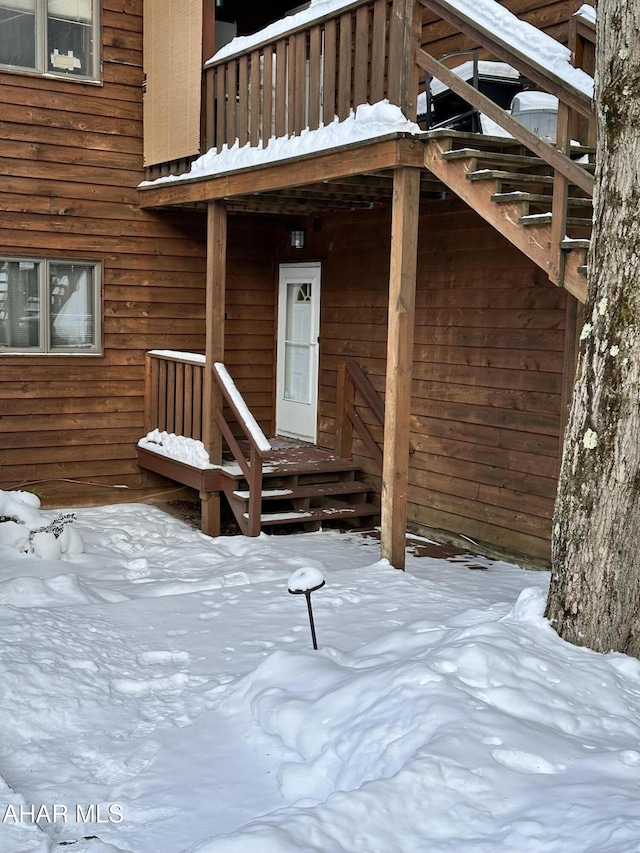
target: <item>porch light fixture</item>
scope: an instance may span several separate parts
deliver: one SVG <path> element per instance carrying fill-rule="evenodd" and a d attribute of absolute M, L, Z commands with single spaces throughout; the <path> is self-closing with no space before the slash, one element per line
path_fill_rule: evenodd
<path fill-rule="evenodd" d="M 290 243 L 291 247 L 296 249 L 300 249 L 304 248 L 305 242 L 305 228 L 291 228 L 290 231 Z"/>

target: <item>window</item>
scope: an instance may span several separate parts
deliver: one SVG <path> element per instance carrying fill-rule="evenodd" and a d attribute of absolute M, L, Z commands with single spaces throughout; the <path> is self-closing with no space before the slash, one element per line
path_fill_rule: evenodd
<path fill-rule="evenodd" d="M 100 352 L 99 317 L 100 293 L 100 265 L 94 262 L 62 260 L 0 258 L 0 352 L 35 354 L 94 354 Z"/>
<path fill-rule="evenodd" d="M 14 69 L 82 79 L 98 79 L 98 23 L 97 0 L 0 0 L 0 66 L 8 66 Z"/>

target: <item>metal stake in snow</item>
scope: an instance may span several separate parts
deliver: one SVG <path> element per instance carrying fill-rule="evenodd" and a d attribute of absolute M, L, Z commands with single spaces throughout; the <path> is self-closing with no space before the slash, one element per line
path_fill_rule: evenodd
<path fill-rule="evenodd" d="M 288 590 L 290 594 L 304 594 L 307 602 L 311 633 L 314 651 L 318 649 L 311 603 L 311 593 L 321 588 L 326 584 L 322 574 L 318 569 L 311 567 L 304 567 L 295 571 L 290 577 L 288 581 Z"/>

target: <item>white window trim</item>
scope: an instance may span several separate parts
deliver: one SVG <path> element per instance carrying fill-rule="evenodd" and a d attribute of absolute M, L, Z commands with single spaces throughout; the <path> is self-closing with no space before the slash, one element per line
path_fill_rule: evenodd
<path fill-rule="evenodd" d="M 91 0 L 93 17 L 92 26 L 93 51 L 91 72 L 85 75 L 78 75 L 52 71 L 48 67 L 48 53 L 46 34 L 47 8 L 47 0 L 36 0 L 36 29 L 35 38 L 36 68 L 0 63 L 0 70 L 4 72 L 10 72 L 84 83 L 102 84 L 101 74 L 102 70 L 101 59 L 101 0 Z"/>
<path fill-rule="evenodd" d="M 14 348 L 0 345 L 0 356 L 74 357 L 94 357 L 103 355 L 102 332 L 102 262 L 94 259 L 59 257 L 36 257 L 0 255 L 0 260 L 15 263 L 32 263 L 38 265 L 38 286 L 40 310 L 39 315 L 39 334 L 40 346 L 36 348 Z M 94 345 L 90 348 L 51 349 L 50 340 L 49 293 L 50 265 L 66 265 L 64 264 L 89 266 L 93 269 L 94 311 Z"/>

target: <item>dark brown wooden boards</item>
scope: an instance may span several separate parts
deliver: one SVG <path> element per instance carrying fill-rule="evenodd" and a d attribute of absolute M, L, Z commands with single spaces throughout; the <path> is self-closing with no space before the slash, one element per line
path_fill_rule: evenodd
<path fill-rule="evenodd" d="M 409 474 L 409 445 L 414 331 L 420 171 L 416 169 L 400 168 L 394 174 L 394 189 L 392 210 L 387 357 L 386 375 L 384 445 L 381 516 L 381 553 L 396 568 L 403 569 L 405 564 L 405 540 L 408 480 Z"/>

